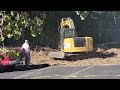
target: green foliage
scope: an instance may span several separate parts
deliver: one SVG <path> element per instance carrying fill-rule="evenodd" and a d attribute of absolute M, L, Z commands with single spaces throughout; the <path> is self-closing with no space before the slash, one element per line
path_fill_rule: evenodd
<path fill-rule="evenodd" d="M 89 15 L 89 11 L 75 11 L 77 15 L 79 15 L 81 19 L 81 20 L 85 20 L 85 18 Z"/>
<path fill-rule="evenodd" d="M 4 37 L 0 37 L 0 42 L 4 41 Z"/>
<path fill-rule="evenodd" d="M 1 52 L 11 59 L 15 59 L 19 58 L 20 60 L 21 56 L 22 53 L 16 49 L 17 50 L 7 50 L 6 48 L 2 48 L 1 46 L 0 51 Z"/>
<path fill-rule="evenodd" d="M 45 12 L 43 11 L 23 11 L 25 12 L 21 11 L 5 11 L 3 21 L 4 21 L 3 24 L 3 29 L 4 37 L 7 38 L 12 38 L 16 40 L 18 40 L 21 36 L 22 32 L 26 29 L 25 28 L 29 31 L 30 31 L 32 36 L 35 37 L 39 34 L 40 34 L 41 30 L 42 30 L 45 18 Z M 0 41 L 3 41 L 4 40 L 3 36 L 1 39 L 0 37 Z"/>
<path fill-rule="evenodd" d="M 42 24 L 43 26 L 43 21 L 36 17 L 32 19 L 34 20 L 30 22 L 30 28 L 31 34 L 34 38 L 35 37 L 41 32 L 42 29 L 43 31 L 42 27 L 43 29 Z"/>
<path fill-rule="evenodd" d="M 19 58 L 20 56 L 20 52 L 19 52 L 16 50 L 12 50 L 10 51 L 9 52 L 9 57 L 12 58 Z"/>
<path fill-rule="evenodd" d="M 1 52 L 5 54 L 7 54 L 8 50 L 7 50 L 4 48 L 0 47 L 0 52 Z"/>

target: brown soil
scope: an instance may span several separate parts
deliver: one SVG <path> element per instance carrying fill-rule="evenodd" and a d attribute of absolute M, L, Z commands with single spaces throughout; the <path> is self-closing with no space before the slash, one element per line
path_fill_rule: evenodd
<path fill-rule="evenodd" d="M 102 55 L 98 57 L 87 58 L 89 59 L 84 59 L 80 60 L 80 59 L 74 61 L 74 60 L 69 61 L 67 60 L 55 60 L 52 58 L 48 57 L 48 53 L 51 49 L 48 48 L 46 49 L 43 48 L 37 51 L 35 50 L 36 51 L 31 51 L 31 64 L 37 65 L 40 64 L 48 64 L 52 66 L 57 65 L 73 66 L 84 66 L 95 65 L 110 64 L 120 64 L 120 49 L 118 48 L 113 48 L 109 49 L 104 52 L 104 50 L 100 50 L 104 53 L 100 54 Z"/>

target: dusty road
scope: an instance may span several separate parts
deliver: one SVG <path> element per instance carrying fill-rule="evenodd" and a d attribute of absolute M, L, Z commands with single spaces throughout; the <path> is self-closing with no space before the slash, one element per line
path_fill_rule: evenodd
<path fill-rule="evenodd" d="M 109 65 L 93 66 L 48 66 L 48 67 L 44 65 L 44 66 L 41 65 L 40 67 L 32 69 L 33 70 L 24 70 L 20 69 L 15 71 L 0 73 L 0 79 L 120 79 L 120 65 Z"/>

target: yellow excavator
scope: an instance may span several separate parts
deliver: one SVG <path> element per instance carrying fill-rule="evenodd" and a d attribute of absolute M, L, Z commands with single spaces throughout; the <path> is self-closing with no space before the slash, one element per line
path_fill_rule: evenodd
<path fill-rule="evenodd" d="M 69 17 L 67 18 L 62 18 L 61 21 L 59 30 L 60 34 L 60 41 L 59 46 L 57 51 L 50 51 L 48 54 L 49 57 L 61 59 L 65 59 L 67 57 L 71 57 L 73 55 L 82 55 L 82 53 L 92 52 L 93 50 L 93 38 L 91 37 L 77 37 L 77 35 L 73 20 Z"/>

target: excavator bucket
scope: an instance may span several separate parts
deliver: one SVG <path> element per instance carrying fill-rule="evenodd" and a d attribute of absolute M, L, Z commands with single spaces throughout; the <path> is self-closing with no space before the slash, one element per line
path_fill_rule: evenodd
<path fill-rule="evenodd" d="M 60 51 L 55 51 L 57 52 L 54 51 L 52 51 L 48 53 L 48 56 L 53 58 L 57 58 L 64 59 L 65 55 L 64 52 Z"/>

